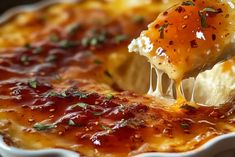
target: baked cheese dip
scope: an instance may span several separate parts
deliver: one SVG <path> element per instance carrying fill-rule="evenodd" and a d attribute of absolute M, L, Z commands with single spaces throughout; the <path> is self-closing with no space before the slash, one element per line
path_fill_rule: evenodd
<path fill-rule="evenodd" d="M 186 101 L 179 103 L 177 109 L 174 105 L 176 99 L 163 96 L 146 94 L 150 83 L 150 69 L 148 61 L 145 57 L 138 54 L 128 52 L 128 44 L 143 31 L 147 29 L 147 25 L 155 19 L 160 12 L 160 18 L 148 27 L 153 33 L 147 31 L 143 34 L 147 36 L 142 38 L 146 45 L 153 44 L 152 47 L 146 47 L 146 55 L 155 58 L 152 64 L 158 69 L 157 61 L 162 58 L 170 68 L 169 72 L 176 70 L 171 77 L 177 80 L 178 76 L 195 70 L 203 64 L 214 64 L 218 56 L 223 56 L 225 47 L 229 42 L 231 35 L 229 21 L 233 18 L 231 6 L 226 3 L 214 3 L 202 0 L 193 1 L 171 2 L 152 0 L 85 0 L 72 3 L 58 3 L 33 11 L 21 11 L 0 25 L 0 132 L 7 144 L 21 149 L 34 150 L 57 148 L 75 151 L 82 156 L 116 157 L 133 156 L 148 152 L 166 152 L 170 153 L 185 152 L 196 149 L 215 137 L 235 131 L 234 94 L 234 61 L 230 60 L 216 65 L 212 70 L 200 73 L 195 81 L 194 99 L 197 104 Z M 185 100 L 192 92 L 191 79 L 183 81 Z M 163 53 L 161 58 L 153 51 L 157 45 L 162 45 L 166 51 L 158 50 Z M 177 68 L 184 64 L 178 64 L 179 59 L 185 62 L 188 52 L 190 53 L 187 68 Z M 196 38 L 195 34 L 189 32 L 196 27 L 200 27 L 198 29 L 201 39 Z M 176 24 L 185 20 L 185 28 L 180 24 L 180 32 L 175 32 Z M 162 84 L 171 84 L 166 75 L 162 74 Z M 200 57 L 201 55 L 212 61 L 208 63 Z M 179 51 L 178 56 L 174 56 L 174 48 Z M 217 55 L 205 55 L 208 50 Z M 203 18 L 202 22 L 198 13 L 198 9 Z M 165 73 L 169 74 L 167 68 L 162 69 Z M 170 57 L 179 58 L 174 62 Z M 182 51 L 189 47 L 190 51 Z M 162 91 L 168 90 L 163 86 Z M 213 47 L 216 43 L 220 47 Z M 170 63 L 165 59 L 167 55 Z M 158 24 L 157 28 L 152 28 Z M 176 73 L 180 69 L 180 74 Z M 166 9 L 173 6 L 170 10 Z M 203 39 L 203 33 L 206 40 Z"/>

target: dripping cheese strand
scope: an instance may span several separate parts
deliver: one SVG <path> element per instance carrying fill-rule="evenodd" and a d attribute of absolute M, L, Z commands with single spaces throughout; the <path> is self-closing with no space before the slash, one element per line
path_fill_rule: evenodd
<path fill-rule="evenodd" d="M 154 65 L 150 63 L 150 76 L 149 85 L 149 89 L 147 94 L 149 95 L 162 97 L 167 96 L 171 96 L 169 97 L 174 98 L 174 94 L 173 89 L 174 81 L 175 83 L 176 98 L 177 102 L 180 102 L 185 101 L 185 97 L 183 91 L 183 87 L 182 80 L 176 81 L 170 79 L 170 83 L 165 93 L 163 91 L 163 83 L 166 83 L 163 80 L 163 74 L 165 73 L 157 69 Z M 154 89 L 153 87 L 153 83 L 154 77 L 153 72 L 155 72 L 156 76 L 156 85 Z"/>
<path fill-rule="evenodd" d="M 196 80 L 198 79 L 194 79 L 192 91 L 190 100 L 191 102 L 195 102 L 195 97 L 194 99 L 196 85 Z"/>
<path fill-rule="evenodd" d="M 154 96 L 162 96 L 160 97 L 164 96 L 163 91 L 163 82 L 162 80 L 163 72 L 154 67 L 151 63 L 150 66 L 150 82 L 149 80 L 150 84 L 148 94 Z M 153 81 L 154 77 L 153 75 L 153 71 L 155 72 L 157 80 L 156 81 L 156 85 L 154 90 L 153 86 Z"/>
<path fill-rule="evenodd" d="M 163 89 L 162 84 L 162 78 L 163 72 L 159 70 L 156 68 L 154 68 L 157 78 L 156 83 L 155 92 L 154 90 L 153 95 L 160 96 L 164 95 L 163 94 L 163 92 L 162 89 Z"/>
<path fill-rule="evenodd" d="M 153 72 L 152 73 L 153 69 L 153 66 L 150 62 L 150 76 L 149 80 L 150 78 L 149 83 L 149 89 L 147 94 L 152 95 L 153 91 L 153 89 L 152 85 L 153 81 L 152 82 L 153 78 L 153 74 L 152 76 Z"/>
<path fill-rule="evenodd" d="M 170 80 L 170 83 L 167 89 L 166 94 L 168 96 L 170 96 L 170 98 L 174 98 L 173 86 L 174 82 L 173 80 Z"/>
<path fill-rule="evenodd" d="M 149 89 L 147 94 L 153 96 L 164 97 L 176 99 L 176 103 L 179 104 L 186 101 L 185 94 L 184 95 L 183 79 L 176 80 L 170 79 L 170 82 L 165 93 L 163 90 L 163 84 L 166 82 L 163 80 L 163 76 L 164 72 L 161 72 L 163 71 L 157 69 L 154 65 L 150 63 L 149 85 Z M 194 102 L 194 98 L 193 100 L 194 95 L 195 85 L 194 85 L 192 90 L 190 103 L 191 102 Z M 154 85 L 154 77 L 156 74 L 156 79 L 155 88 L 153 87 Z M 176 92 L 176 96 L 174 96 L 174 89 Z M 175 83 L 175 88 L 173 88 L 174 86 Z"/>

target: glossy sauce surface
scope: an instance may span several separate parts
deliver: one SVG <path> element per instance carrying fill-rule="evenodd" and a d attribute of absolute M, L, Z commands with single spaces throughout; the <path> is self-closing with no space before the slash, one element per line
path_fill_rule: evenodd
<path fill-rule="evenodd" d="M 212 67 L 217 62 L 221 60 L 228 55 L 225 49 L 230 43 L 233 36 L 231 32 L 233 32 L 234 11 L 230 8 L 228 4 L 216 1 L 204 0 L 197 0 L 193 1 L 184 1 L 161 13 L 155 21 L 149 25 L 149 29 L 142 33 L 149 37 L 153 44 L 153 50 L 148 55 L 150 59 L 156 57 L 160 60 L 156 67 L 165 72 L 173 79 L 178 80 L 188 76 L 197 75 L 199 72 Z M 173 70 L 170 72 L 161 67 L 165 65 L 168 64 Z"/>
<path fill-rule="evenodd" d="M 111 52 L 127 46 L 129 40 L 137 36 L 154 17 L 156 12 L 149 11 L 146 7 L 128 12 L 115 17 L 101 25 L 90 23 L 88 18 L 82 18 L 74 22 L 75 18 L 65 21 L 58 27 L 51 30 L 45 35 L 39 36 L 24 46 L 17 47 L 8 45 L 2 51 L 0 57 L 0 130 L 7 143 L 20 148 L 31 149 L 56 148 L 63 148 L 76 151 L 85 156 L 129 156 L 146 152 L 181 152 L 195 149 L 212 138 L 235 130 L 234 117 L 234 101 L 221 108 L 193 107 L 183 103 L 179 110 L 164 106 L 157 98 L 140 95 L 127 91 L 123 91 L 116 86 L 111 74 L 107 69 L 106 61 Z M 88 16 L 107 20 L 106 11 L 95 8 L 80 13 Z M 65 13 L 71 13 L 76 7 L 72 5 L 58 5 L 56 11 L 66 7 Z M 63 29 L 72 22 L 74 26 L 72 30 Z M 35 29 L 39 32 L 41 24 L 36 22 Z M 130 20 L 133 14 L 139 13 L 139 17 Z"/>

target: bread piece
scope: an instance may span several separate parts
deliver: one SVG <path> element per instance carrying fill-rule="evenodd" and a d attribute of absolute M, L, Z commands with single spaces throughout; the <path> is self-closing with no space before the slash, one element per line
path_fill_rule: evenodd
<path fill-rule="evenodd" d="M 179 80 L 189 76 L 194 76 L 201 72 L 211 67 L 218 62 L 229 58 L 234 55 L 235 50 L 234 31 L 235 20 L 234 9 L 234 5 L 231 1 L 203 0 L 195 1 L 184 1 L 161 13 L 154 22 L 149 25 L 147 30 L 142 32 L 139 38 L 133 40 L 129 46 L 129 51 L 138 53 L 141 55 L 146 56 L 154 67 L 166 73 L 172 79 Z"/>

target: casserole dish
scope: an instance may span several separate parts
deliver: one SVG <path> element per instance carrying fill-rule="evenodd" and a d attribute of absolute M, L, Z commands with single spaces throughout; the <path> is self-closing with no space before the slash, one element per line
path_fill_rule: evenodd
<path fill-rule="evenodd" d="M 219 153 L 223 153 L 224 151 L 234 149 L 235 145 L 233 141 L 235 140 L 235 134 L 233 133 L 229 133 L 227 134 L 221 135 L 210 140 L 201 146 L 193 150 L 182 153 L 145 153 L 137 155 L 139 157 L 185 157 L 187 156 L 192 157 L 196 157 L 198 156 L 203 157 L 215 155 Z M 0 147 L 2 156 L 5 157 L 9 157 L 13 156 L 18 157 L 42 157 L 44 156 L 67 157 L 67 156 L 71 157 L 80 156 L 77 153 L 63 149 L 54 149 L 32 150 L 26 150 L 9 146 L 5 143 L 3 139 L 1 139 Z M 63 2 L 64 4 L 64 1 L 60 1 L 57 0 L 53 1 L 44 1 L 37 4 L 24 6 L 20 6 L 12 9 L 8 11 L 3 15 L 2 16 L 0 20 L 0 23 L 3 23 L 10 19 L 17 14 L 21 12 L 34 11 L 48 6 L 52 4 Z M 231 156 L 233 156 L 235 151 L 231 150 Z M 78 1 L 74 1 L 70 0 L 72 1 L 66 1 L 69 3 L 77 2 Z M 34 83 L 33 86 L 35 85 Z"/>

